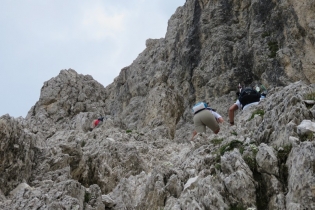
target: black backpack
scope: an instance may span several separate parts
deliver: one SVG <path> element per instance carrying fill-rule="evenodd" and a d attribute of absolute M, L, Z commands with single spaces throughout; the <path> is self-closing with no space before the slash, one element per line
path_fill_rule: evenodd
<path fill-rule="evenodd" d="M 242 90 L 239 96 L 239 100 L 242 105 L 242 107 L 246 106 L 248 104 L 255 102 L 259 102 L 260 100 L 261 95 L 255 90 L 251 88 L 248 87 L 243 89 Z"/>

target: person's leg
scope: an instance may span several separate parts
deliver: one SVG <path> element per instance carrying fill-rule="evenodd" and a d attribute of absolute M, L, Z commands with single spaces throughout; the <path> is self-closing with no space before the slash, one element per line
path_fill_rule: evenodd
<path fill-rule="evenodd" d="M 218 134 L 220 130 L 220 128 L 215 131 L 213 132 L 216 134 Z"/>
<path fill-rule="evenodd" d="M 206 110 L 199 113 L 203 115 L 200 118 L 201 122 L 211 129 L 216 135 L 220 130 L 220 129 L 219 125 L 214 116 L 210 111 Z"/>
<path fill-rule="evenodd" d="M 200 111 L 199 113 L 195 114 L 197 115 L 194 115 L 193 121 L 194 119 L 194 124 L 196 133 L 203 133 L 201 132 L 205 133 L 206 131 L 206 126 L 203 122 L 202 124 L 201 118 L 202 116 Z"/>
<path fill-rule="evenodd" d="M 197 133 L 194 129 L 191 140 L 193 140 L 194 137 Z"/>

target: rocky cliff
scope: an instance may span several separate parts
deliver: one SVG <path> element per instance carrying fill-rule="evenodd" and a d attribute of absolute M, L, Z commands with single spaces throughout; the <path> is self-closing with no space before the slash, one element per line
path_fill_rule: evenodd
<path fill-rule="evenodd" d="M 311 0 L 300 2 L 293 1 L 255 0 L 187 0 L 184 6 L 178 8 L 169 21 L 165 38 L 156 40 L 148 39 L 144 50 L 130 66 L 123 68 L 112 84 L 105 88 L 90 76 L 79 75 L 74 69 L 62 70 L 59 75 L 44 83 L 38 102 L 31 108 L 26 118 L 13 118 L 8 115 L 0 116 L 0 209 L 175 209 L 314 209 L 315 194 L 315 145 L 314 141 L 315 91 L 315 2 Z M 236 99 L 236 88 L 239 83 L 246 85 L 263 84 L 268 90 L 267 98 L 249 109 L 237 113 L 234 127 L 223 122 L 219 135 L 214 135 L 209 129 L 206 134 L 199 134 L 190 142 L 193 127 L 191 107 L 196 101 L 206 100 L 228 121 L 227 110 Z M 105 117 L 101 125 L 91 131 L 91 121 L 101 115 Z"/>

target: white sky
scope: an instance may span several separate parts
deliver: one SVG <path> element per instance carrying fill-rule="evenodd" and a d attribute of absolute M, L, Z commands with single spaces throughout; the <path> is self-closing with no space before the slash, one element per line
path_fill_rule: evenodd
<path fill-rule="evenodd" d="M 9 114 L 14 117 L 26 117 L 28 111 L 38 101 L 41 88 L 44 82 L 58 75 L 60 70 L 71 68 L 75 70 L 80 74 L 89 75 L 106 87 L 118 76 L 121 69 L 130 65 L 145 48 L 145 41 L 149 38 L 160 38 L 165 37 L 168 21 L 177 8 L 184 5 L 185 0 L 95 0 L 91 1 L 81 0 L 72 1 L 60 0 L 25 0 L 21 1 L 1 0 L 0 13 L 0 97 L 0 115 Z"/>

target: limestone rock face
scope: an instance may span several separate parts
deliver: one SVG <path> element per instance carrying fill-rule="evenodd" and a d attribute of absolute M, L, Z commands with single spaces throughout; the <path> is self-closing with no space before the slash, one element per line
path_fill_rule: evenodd
<path fill-rule="evenodd" d="M 298 147 L 294 147 L 287 161 L 288 169 L 289 167 L 288 182 L 288 193 L 286 197 L 287 206 L 291 208 L 288 209 L 293 209 L 291 206 L 298 204 L 299 208 L 302 209 L 308 208 L 311 209 L 315 208 L 315 205 L 313 199 L 314 196 L 310 190 L 312 186 L 314 186 L 315 181 L 314 172 L 315 174 L 314 155 L 314 141 L 310 142 L 305 142 L 301 143 Z"/>
<path fill-rule="evenodd" d="M 67 129 L 72 125 L 71 120 L 72 118 L 80 113 L 92 112 L 95 116 L 89 116 L 89 125 L 92 119 L 101 115 L 103 116 L 106 114 L 104 110 L 104 98 L 106 98 L 104 87 L 90 76 L 81 75 L 71 69 L 67 70 L 62 70 L 58 76 L 44 83 L 43 87 L 42 87 L 39 101 L 35 104 L 28 113 L 26 120 L 33 125 L 32 128 L 33 133 L 41 132 L 46 137 L 53 135 L 57 131 L 61 129 Z"/>
<path fill-rule="evenodd" d="M 260 83 L 270 88 L 281 85 L 287 85 L 291 82 L 302 80 L 307 83 L 314 83 L 315 54 L 314 21 L 314 1 L 310 0 L 299 3 L 293 1 L 272 1 L 237 0 L 231 1 L 222 0 L 216 1 L 202 0 L 187 0 L 184 6 L 178 8 L 168 23 L 168 28 L 165 38 L 153 40 L 149 38 L 146 43 L 146 48 L 134 61 L 130 66 L 124 68 L 112 84 L 107 87 L 107 94 L 106 107 L 112 115 L 123 118 L 127 128 L 138 129 L 156 127 L 160 124 L 167 124 L 168 128 L 158 128 L 168 137 L 173 137 L 176 124 L 181 120 L 186 121 L 192 117 L 186 107 L 191 107 L 196 101 L 207 100 L 211 102 L 234 90 L 239 83 L 246 86 Z M 162 109 L 168 104 L 177 109 L 175 113 L 166 112 L 170 108 Z M 154 115 L 155 121 L 149 121 Z M 143 122 L 147 123 L 143 127 Z"/>
<path fill-rule="evenodd" d="M 0 117 L 0 164 L 0 191 L 6 195 L 22 182 L 28 182 L 31 176 L 33 166 L 33 162 L 36 157 L 35 152 L 36 151 L 35 144 L 36 139 L 35 135 L 29 132 L 24 128 L 19 119 L 15 119 L 7 115 L 3 115 L 5 116 Z"/>
<path fill-rule="evenodd" d="M 314 1 L 275 1 L 237 0 L 231 1 L 187 0 L 184 6 L 178 8 L 169 21 L 165 38 L 147 40 L 145 49 L 130 66 L 123 68 L 112 84 L 105 88 L 90 76 L 78 74 L 75 70 L 61 70 L 60 74 L 44 83 L 39 100 L 30 110 L 26 118 L 13 118 L 8 115 L 0 116 L 0 209 L 109 209 L 168 209 L 172 210 L 189 209 L 314 209 L 315 205 L 314 134 L 313 126 L 315 114 L 314 55 Z M 225 121 L 220 126 L 220 132 L 216 135 L 209 131 L 198 134 L 190 141 L 194 127 L 191 106 L 198 101 L 206 101 L 222 115 Z M 239 83 L 246 86 L 262 84 L 268 89 L 267 97 L 248 109 L 235 111 L 235 126 L 228 125 L 228 109 L 236 100 L 236 88 Z M 92 121 L 99 116 L 104 116 L 104 122 L 95 128 L 91 128 Z"/>
<path fill-rule="evenodd" d="M 180 119 L 176 128 L 173 140 L 164 136 L 166 131 L 159 128 L 170 126 L 163 121 L 153 129 L 128 130 L 112 115 L 106 114 L 104 123 L 92 130 L 89 129 L 90 122 L 102 109 L 94 112 L 90 110 L 66 116 L 63 121 L 52 123 L 50 127 L 34 123 L 36 116 L 14 119 L 7 115 L 0 117 L 1 135 L 1 182 L 0 209 L 23 209 L 27 208 L 48 209 L 125 209 L 192 209 L 248 208 L 265 209 L 312 209 L 315 205 L 311 188 L 315 186 L 313 178 L 314 134 L 310 128 L 306 136 L 301 134 L 301 122 L 308 122 L 313 119 L 313 105 L 304 103 L 308 94 L 315 92 L 315 86 L 297 82 L 284 87 L 278 87 L 270 89 L 268 96 L 257 105 L 236 113 L 235 120 L 236 125 L 221 124 L 221 131 L 216 135 L 210 132 L 199 134 L 190 142 L 193 124 Z M 213 101 L 213 105 L 221 109 L 229 103 L 230 94 Z M 47 136 L 49 129 L 56 130 Z M 171 109 L 172 105 L 165 108 Z"/>
<path fill-rule="evenodd" d="M 279 176 L 279 170 L 277 164 L 277 162 L 278 160 L 272 147 L 267 147 L 269 146 L 263 143 L 258 147 L 258 151 L 259 150 L 256 156 L 256 160 L 258 168 L 266 173 L 271 174 L 275 176 Z"/>

